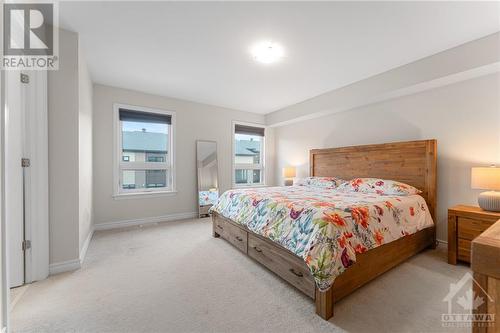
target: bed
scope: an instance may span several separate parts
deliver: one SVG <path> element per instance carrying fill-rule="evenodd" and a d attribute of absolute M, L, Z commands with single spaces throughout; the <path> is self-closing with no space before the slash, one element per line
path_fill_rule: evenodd
<path fill-rule="evenodd" d="M 315 301 L 317 314 L 327 320 L 333 316 L 333 304 L 374 278 L 428 247 L 435 247 L 435 228 L 432 221 L 435 211 L 436 181 L 436 140 L 431 140 L 416 141 L 314 150 L 310 150 L 310 175 L 316 177 L 337 177 L 345 179 L 360 177 L 369 177 L 395 180 L 414 186 L 423 192 L 419 194 L 404 197 L 369 193 L 340 192 L 332 189 L 300 186 L 239 190 L 227 191 L 212 209 L 213 236 L 224 238 L 240 250 L 278 275 Z"/>

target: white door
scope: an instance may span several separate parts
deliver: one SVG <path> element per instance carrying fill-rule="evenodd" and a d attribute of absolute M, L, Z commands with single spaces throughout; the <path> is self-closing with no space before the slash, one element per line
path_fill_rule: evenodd
<path fill-rule="evenodd" d="M 24 117 L 24 109 L 22 95 L 24 90 L 21 86 L 20 71 L 6 71 L 5 100 L 6 104 L 5 125 L 5 172 L 6 176 L 5 183 L 5 212 L 8 249 L 7 258 L 9 273 L 9 280 L 10 288 L 24 284 L 24 272 L 25 268 L 24 261 L 24 252 L 22 246 L 24 238 L 23 169 L 21 164 L 21 160 L 23 156 Z"/>

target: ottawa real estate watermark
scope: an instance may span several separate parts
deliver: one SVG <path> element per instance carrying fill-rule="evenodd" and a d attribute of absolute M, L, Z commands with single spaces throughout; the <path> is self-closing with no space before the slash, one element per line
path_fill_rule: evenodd
<path fill-rule="evenodd" d="M 442 313 L 441 318 L 442 326 L 451 328 L 466 327 L 493 327 L 495 324 L 495 314 L 483 313 L 477 309 L 484 309 L 485 307 L 480 308 L 487 303 L 491 304 L 494 300 L 481 286 L 473 277 L 471 273 L 467 272 L 457 283 L 451 283 L 448 294 L 444 297 L 443 302 L 447 302 L 448 308 L 447 313 Z"/>

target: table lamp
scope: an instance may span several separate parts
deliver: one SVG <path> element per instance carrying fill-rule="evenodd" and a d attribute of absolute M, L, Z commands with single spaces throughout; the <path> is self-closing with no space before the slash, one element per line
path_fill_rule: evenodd
<path fill-rule="evenodd" d="M 473 167 L 471 170 L 471 189 L 479 189 L 490 190 L 485 192 L 480 193 L 478 200 L 478 204 L 483 210 L 499 212 L 500 210 L 500 168 L 496 167 L 494 165 L 490 167 Z"/>
<path fill-rule="evenodd" d="M 294 167 L 284 167 L 283 170 L 284 184 L 285 186 L 289 186 L 293 185 L 293 179 L 296 175 L 296 168 Z"/>

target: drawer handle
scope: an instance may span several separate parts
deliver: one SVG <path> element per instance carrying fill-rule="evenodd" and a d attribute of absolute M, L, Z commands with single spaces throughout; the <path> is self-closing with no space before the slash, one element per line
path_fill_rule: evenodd
<path fill-rule="evenodd" d="M 223 230 L 223 227 L 219 225 L 217 225 L 218 228 L 222 230 Z"/>
<path fill-rule="evenodd" d="M 292 268 L 289 269 L 290 272 L 298 277 L 303 277 L 303 273 L 301 272 L 297 272 Z"/>
<path fill-rule="evenodd" d="M 259 247 L 255 246 L 252 248 L 254 248 L 256 252 L 261 253 L 262 251 Z"/>
<path fill-rule="evenodd" d="M 235 240 L 241 241 L 239 242 L 243 241 L 243 238 L 242 238 L 238 236 L 234 237 L 237 239 Z"/>

